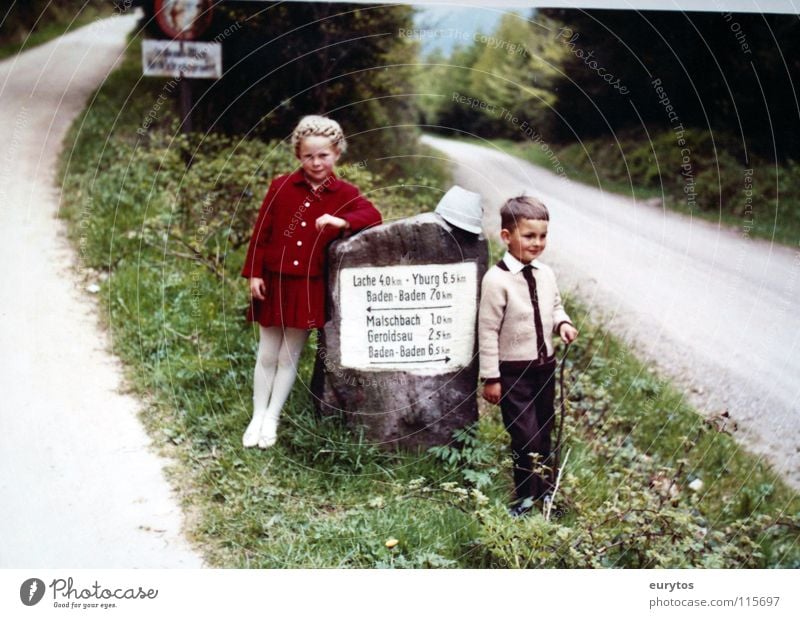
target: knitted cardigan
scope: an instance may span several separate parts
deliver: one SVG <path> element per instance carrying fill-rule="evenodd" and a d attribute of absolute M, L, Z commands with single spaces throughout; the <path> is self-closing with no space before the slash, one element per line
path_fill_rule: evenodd
<path fill-rule="evenodd" d="M 536 361 L 538 345 L 534 319 L 534 312 L 528 285 L 522 271 L 523 264 L 507 252 L 501 261 L 507 269 L 497 265 L 489 269 L 482 280 L 478 327 L 481 379 L 495 382 L 500 376 L 500 362 L 513 361 Z M 538 260 L 532 262 L 547 355 L 548 359 L 553 356 L 554 350 L 552 333 L 557 333 L 563 323 L 572 323 L 563 307 L 555 276 L 551 268 Z"/>

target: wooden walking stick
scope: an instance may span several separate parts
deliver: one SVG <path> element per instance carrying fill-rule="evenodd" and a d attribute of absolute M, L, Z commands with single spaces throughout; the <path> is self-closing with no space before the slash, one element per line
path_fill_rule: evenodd
<path fill-rule="evenodd" d="M 570 344 L 566 344 L 565 352 L 560 361 L 559 378 L 559 419 L 554 446 L 552 450 L 553 456 L 553 465 L 550 471 L 551 483 L 554 487 L 559 474 L 561 448 L 562 446 L 562 438 L 564 422 L 564 418 L 566 413 L 566 400 L 564 386 L 564 373 L 565 361 L 569 350 Z"/>

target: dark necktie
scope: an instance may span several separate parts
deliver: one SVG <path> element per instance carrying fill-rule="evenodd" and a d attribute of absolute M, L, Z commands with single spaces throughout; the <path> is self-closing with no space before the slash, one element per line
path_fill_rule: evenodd
<path fill-rule="evenodd" d="M 543 328 L 539 306 L 536 282 L 533 272 L 532 264 L 528 264 L 523 267 L 523 275 L 527 282 L 531 301 L 533 307 L 534 319 L 537 341 L 537 360 L 543 363 L 547 356 L 547 352 L 544 337 Z"/>

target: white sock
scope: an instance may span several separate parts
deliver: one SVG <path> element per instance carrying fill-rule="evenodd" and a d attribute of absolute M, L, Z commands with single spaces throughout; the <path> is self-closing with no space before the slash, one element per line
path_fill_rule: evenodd
<path fill-rule="evenodd" d="M 258 444 L 259 448 L 267 448 L 273 445 L 277 438 L 277 432 L 278 422 L 282 408 L 290 394 L 297 375 L 297 365 L 309 333 L 309 331 L 303 329 L 285 328 L 283 332 L 283 341 L 278 356 L 277 370 L 274 377 L 270 400 L 262 423 Z"/>
<path fill-rule="evenodd" d="M 253 447 L 257 445 L 261 431 L 262 424 L 266 415 L 269 400 L 277 368 L 279 352 L 282 339 L 281 329 L 277 327 L 260 327 L 259 343 L 253 381 L 253 416 L 242 438 L 243 446 L 248 447 Z"/>

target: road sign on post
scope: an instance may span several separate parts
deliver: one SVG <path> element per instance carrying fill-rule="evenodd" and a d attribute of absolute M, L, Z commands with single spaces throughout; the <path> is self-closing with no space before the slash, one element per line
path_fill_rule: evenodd
<path fill-rule="evenodd" d="M 212 13 L 212 0 L 155 0 L 154 9 L 157 24 L 163 33 L 173 40 L 193 40 L 205 32 L 211 23 Z"/>
<path fill-rule="evenodd" d="M 173 41 L 148 39 L 143 41 L 142 50 L 143 71 L 145 76 L 178 77 L 196 79 L 201 78 L 216 79 L 222 76 L 222 63 L 221 44 L 209 42 Z"/>
<path fill-rule="evenodd" d="M 142 47 L 143 69 L 144 76 L 154 76 L 177 77 L 180 81 L 180 111 L 182 132 L 187 133 L 192 131 L 191 113 L 192 105 L 191 79 L 201 78 L 210 79 L 220 79 L 222 71 L 221 47 L 219 43 L 198 42 L 193 40 L 208 30 L 212 17 L 212 0 L 155 0 L 154 7 L 156 21 L 161 31 L 171 40 L 145 40 Z"/>

